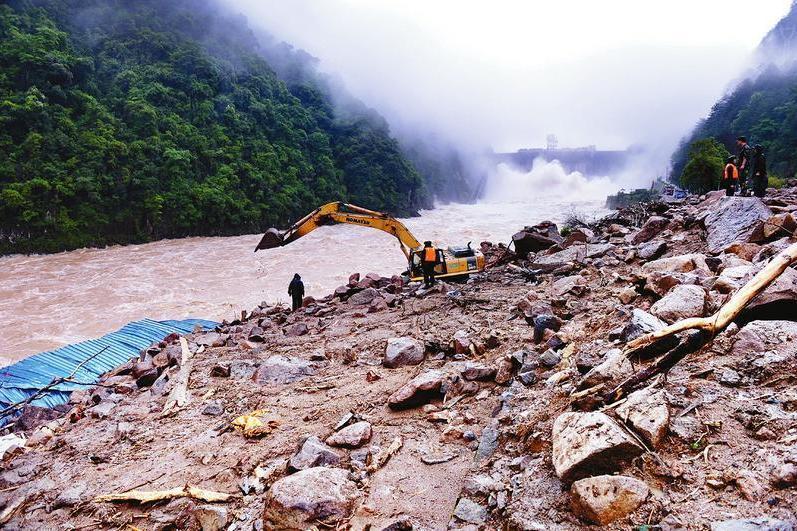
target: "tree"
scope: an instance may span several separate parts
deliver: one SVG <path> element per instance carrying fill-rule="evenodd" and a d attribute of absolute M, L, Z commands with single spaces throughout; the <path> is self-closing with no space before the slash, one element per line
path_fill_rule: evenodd
<path fill-rule="evenodd" d="M 730 154 L 724 146 L 713 138 L 706 138 L 695 141 L 690 145 L 688 159 L 680 178 L 681 186 L 695 193 L 703 193 L 716 189 L 724 168 L 726 161 Z"/>

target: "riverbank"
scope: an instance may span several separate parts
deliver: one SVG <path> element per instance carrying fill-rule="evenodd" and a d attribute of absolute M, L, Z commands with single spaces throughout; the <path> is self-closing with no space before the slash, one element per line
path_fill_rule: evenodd
<path fill-rule="evenodd" d="M 715 192 L 693 202 L 625 213 L 573 230 L 565 239 L 548 223 L 518 232 L 526 257 L 485 242 L 481 248 L 497 265 L 461 284 L 441 284 L 430 290 L 378 275 L 352 276 L 330 295 L 306 300 L 304 309 L 293 314 L 282 305 L 262 305 L 211 333 L 186 335 L 186 353 L 177 339 L 152 346 L 139 359 L 110 372 L 99 386 L 74 393 L 68 410 L 52 417 L 32 411 L 18 424 L 30 436 L 25 448 L 8 451 L 0 478 L 0 521 L 16 529 L 55 528 L 67 522 L 76 528 L 325 529 L 579 529 L 599 523 L 612 530 L 658 525 L 660 529 L 790 529 L 797 521 L 797 327 L 792 312 L 797 304 L 797 273 L 791 268 L 727 330 L 625 402 L 607 407 L 584 398 L 583 390 L 611 386 L 651 361 L 627 359 L 616 350 L 640 334 L 685 317 L 710 315 L 777 252 L 793 241 L 797 188 L 775 191 L 764 204 L 754 198 L 723 198 Z M 130 491 L 177 489 L 156 503 L 108 502 L 97 496 Z M 759 518 L 750 528 L 734 520 Z M 186 484 L 219 494 L 185 489 Z M 187 380 L 188 399 L 179 391 Z"/>

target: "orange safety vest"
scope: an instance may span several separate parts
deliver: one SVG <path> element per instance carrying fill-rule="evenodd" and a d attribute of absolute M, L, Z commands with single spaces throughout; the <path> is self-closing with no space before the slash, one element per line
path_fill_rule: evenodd
<path fill-rule="evenodd" d="M 433 247 L 424 247 L 423 262 L 436 262 L 437 254 L 437 250 Z"/>
<path fill-rule="evenodd" d="M 725 178 L 728 179 L 738 180 L 739 176 L 738 168 L 734 164 L 730 163 L 725 166 Z"/>

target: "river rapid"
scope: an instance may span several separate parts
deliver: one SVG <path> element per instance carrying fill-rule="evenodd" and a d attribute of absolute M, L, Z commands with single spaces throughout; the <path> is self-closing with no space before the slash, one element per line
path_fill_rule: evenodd
<path fill-rule="evenodd" d="M 232 237 L 197 237 L 153 242 L 146 244 L 79 250 L 49 255 L 15 255 L 0 257 L 0 322 L 4 323 L 0 343 L 0 366 L 32 354 L 112 332 L 130 321 L 143 318 L 162 319 L 203 318 L 215 320 L 231 319 L 261 302 L 288 302 L 287 287 L 294 273 L 302 275 L 308 296 L 324 296 L 345 282 L 351 272 L 393 274 L 406 270 L 406 262 L 395 238 L 384 233 L 355 226 L 324 226 L 289 246 L 253 253 L 261 234 Z M 547 219 L 560 223 L 572 212 L 591 219 L 608 213 L 602 208 L 606 195 L 616 190 L 607 179 L 587 180 L 578 174 L 566 174 L 557 168 L 520 173 L 501 168 L 491 179 L 485 199 L 477 204 L 446 204 L 403 221 L 420 241 L 430 239 L 441 245 L 464 245 L 471 241 L 476 248 L 481 241 L 508 242 L 517 229 Z"/>

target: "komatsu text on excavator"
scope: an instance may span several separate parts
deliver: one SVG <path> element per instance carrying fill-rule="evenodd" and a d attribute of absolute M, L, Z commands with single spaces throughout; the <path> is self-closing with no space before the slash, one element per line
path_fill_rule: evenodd
<path fill-rule="evenodd" d="M 320 226 L 344 223 L 377 229 L 389 233 L 398 239 L 401 248 L 408 260 L 408 271 L 410 279 L 414 281 L 422 280 L 421 257 L 422 244 L 400 221 L 386 214 L 341 202 L 332 202 L 321 206 L 283 231 L 273 228 L 267 230 L 255 250 L 268 249 L 286 245 L 309 233 Z M 466 276 L 471 273 L 483 271 L 485 264 L 484 255 L 479 251 L 471 248 L 470 243 L 465 247 L 450 247 L 442 249 L 443 261 L 435 267 L 436 278 Z"/>

